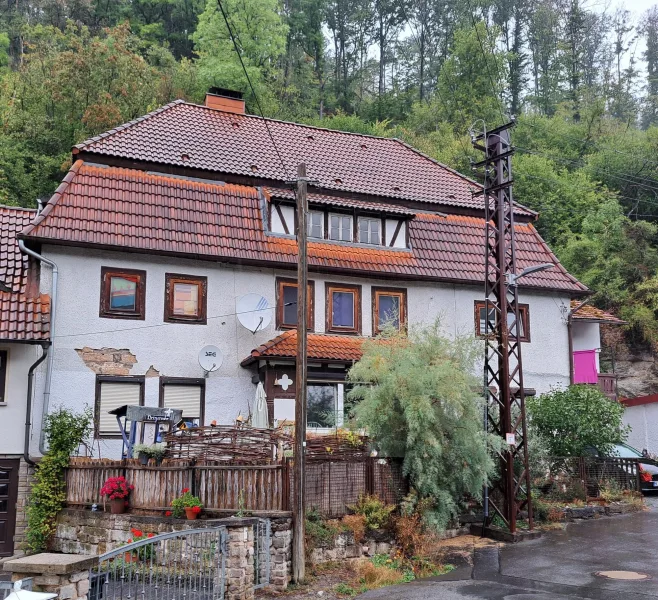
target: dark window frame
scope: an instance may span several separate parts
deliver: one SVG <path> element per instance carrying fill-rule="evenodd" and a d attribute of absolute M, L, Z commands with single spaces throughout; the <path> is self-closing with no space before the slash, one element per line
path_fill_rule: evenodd
<path fill-rule="evenodd" d="M 107 375 L 100 375 L 96 375 L 94 409 L 94 439 L 122 439 L 121 433 L 111 434 L 100 434 L 99 427 L 100 429 L 100 415 L 101 391 L 102 383 L 113 383 L 136 384 L 140 384 L 140 389 L 139 406 L 144 406 L 145 402 L 145 376 L 129 375 L 125 376 Z"/>
<path fill-rule="evenodd" d="M 165 288 L 164 321 L 170 323 L 182 323 L 203 325 L 207 324 L 207 276 L 188 275 L 175 273 L 165 273 Z M 200 295 L 199 302 L 199 315 L 195 316 L 176 315 L 173 313 L 174 297 L 174 287 L 176 283 L 191 284 L 195 284 L 199 286 Z"/>
<path fill-rule="evenodd" d="M 101 281 L 99 311 L 99 318 L 129 319 L 136 320 L 145 320 L 146 280 L 147 272 L 144 270 L 117 268 L 101 266 Z M 136 309 L 133 311 L 119 310 L 110 308 L 110 297 L 111 281 L 112 277 L 133 278 L 139 278 L 136 290 Z"/>
<path fill-rule="evenodd" d="M 5 404 L 7 401 L 6 393 L 7 393 L 8 368 L 9 354 L 9 350 L 0 350 L 0 404 Z"/>
<path fill-rule="evenodd" d="M 525 304 L 519 304 L 519 318 L 523 333 L 519 340 L 520 342 L 529 343 L 531 340 L 530 328 L 529 305 L 524 303 Z M 475 329 L 476 337 L 481 338 L 485 338 L 485 333 L 481 331 L 480 318 L 480 311 L 486 309 L 486 302 L 484 301 L 476 300 L 474 307 Z"/>
<path fill-rule="evenodd" d="M 276 309 L 275 313 L 276 317 L 276 330 L 297 329 L 297 324 L 284 323 L 284 297 L 283 288 L 287 286 L 298 288 L 297 280 L 292 278 L 276 277 Z M 312 280 L 308 280 L 308 296 L 309 300 L 308 313 L 308 331 L 314 331 L 315 301 L 315 282 Z"/>
<path fill-rule="evenodd" d="M 325 285 L 326 294 L 325 295 L 326 300 L 325 304 L 326 316 L 326 327 L 325 331 L 328 333 L 336 333 L 356 335 L 360 335 L 362 322 L 361 314 L 362 292 L 362 286 L 354 284 L 347 284 L 332 282 L 327 282 Z M 349 327 L 334 326 L 332 322 L 333 304 L 333 292 L 349 292 L 354 294 L 354 327 Z"/>
<path fill-rule="evenodd" d="M 161 376 L 159 379 L 159 407 L 164 409 L 164 389 L 166 385 L 174 385 L 196 387 L 201 387 L 201 395 L 200 399 L 201 403 L 200 409 L 201 413 L 199 416 L 199 426 L 204 426 L 205 421 L 206 397 L 206 378 L 169 377 Z"/>
<path fill-rule="evenodd" d="M 399 331 L 405 331 L 407 322 L 407 288 L 386 287 L 374 286 L 371 288 L 372 304 L 372 327 L 374 336 L 380 334 L 383 330 L 379 328 L 379 296 L 396 296 L 400 298 Z"/>

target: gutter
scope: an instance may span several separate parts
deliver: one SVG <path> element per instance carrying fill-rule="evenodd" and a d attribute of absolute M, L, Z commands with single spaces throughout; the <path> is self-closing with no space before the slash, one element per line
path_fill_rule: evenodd
<path fill-rule="evenodd" d="M 570 385 L 574 385 L 574 369 L 573 346 L 573 334 L 572 325 L 573 315 L 583 307 L 591 301 L 591 296 L 578 304 L 575 308 L 570 310 L 567 318 L 568 338 L 569 353 Z"/>
<path fill-rule="evenodd" d="M 52 279 L 50 321 L 50 329 L 51 349 L 48 355 L 42 412 L 42 425 L 44 422 L 49 410 L 50 396 L 52 377 L 56 320 L 58 277 L 58 268 L 55 262 L 41 255 L 25 246 L 24 240 L 18 239 L 19 249 L 24 253 L 34 258 L 42 263 L 49 265 L 52 269 Z M 44 429 L 41 427 L 39 446 L 39 453 L 46 454 Z"/>
<path fill-rule="evenodd" d="M 32 409 L 32 400 L 33 388 L 34 372 L 39 365 L 48 357 L 49 344 L 44 342 L 41 346 L 43 351 L 41 355 L 30 367 L 28 371 L 28 382 L 26 404 L 26 419 L 25 426 L 24 449 L 23 458 L 28 465 L 33 466 L 37 463 L 29 455 L 30 436 Z"/>

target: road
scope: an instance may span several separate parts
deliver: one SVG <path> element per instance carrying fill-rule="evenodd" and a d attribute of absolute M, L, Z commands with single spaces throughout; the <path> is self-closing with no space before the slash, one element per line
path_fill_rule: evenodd
<path fill-rule="evenodd" d="M 540 539 L 498 548 L 486 548 L 475 551 L 474 566 L 464 565 L 446 576 L 372 591 L 359 596 L 360 600 L 567 600 L 579 599 L 604 600 L 645 600 L 658 597 L 658 497 L 648 498 L 649 510 L 639 513 L 567 525 L 566 530 L 546 533 Z M 604 579 L 594 574 L 599 571 L 631 571 L 651 575 L 648 579 L 638 581 Z"/>

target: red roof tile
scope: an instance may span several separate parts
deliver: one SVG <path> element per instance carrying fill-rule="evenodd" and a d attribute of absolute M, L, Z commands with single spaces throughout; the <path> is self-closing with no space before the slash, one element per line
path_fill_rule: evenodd
<path fill-rule="evenodd" d="M 580 307 L 573 315 L 574 320 L 597 322 L 622 325 L 627 323 L 608 312 L 587 304 Z M 572 301 L 571 306 L 572 312 L 580 303 L 580 301 Z"/>
<path fill-rule="evenodd" d="M 342 335 L 333 335 L 309 333 L 307 343 L 307 355 L 309 359 L 348 362 L 358 361 L 362 355 L 362 345 L 367 338 Z M 253 350 L 250 355 L 241 362 L 242 366 L 246 366 L 261 358 L 295 358 L 297 354 L 297 332 L 294 330 L 283 333 Z"/>
<path fill-rule="evenodd" d="M 31 223 L 36 214 L 35 210 L 16 207 L 0 206 L 0 281 L 12 289 L 12 292 L 0 291 L 0 341 L 40 341 L 48 339 L 50 301 L 48 296 L 42 295 L 32 298 L 26 294 L 29 259 L 19 249 L 16 237 L 23 229 Z"/>
<path fill-rule="evenodd" d="M 87 164 L 77 161 L 33 225 L 23 232 L 27 237 L 73 245 L 110 247 L 119 250 L 132 249 L 149 253 L 167 253 L 247 264 L 264 264 L 292 268 L 297 262 L 297 244 L 293 237 L 266 234 L 263 229 L 259 191 L 252 187 L 203 182 L 173 176 L 155 175 L 136 170 Z M 484 220 L 472 217 L 418 213 L 409 223 L 410 249 L 396 249 L 342 243 L 311 241 L 308 247 L 310 270 L 406 279 L 445 280 L 468 283 L 480 283 L 484 276 Z M 517 229 L 518 268 L 549 262 L 556 263 L 556 268 L 524 277 L 524 286 L 580 293 L 587 289 L 563 269 L 531 224 L 518 224 Z"/>
<path fill-rule="evenodd" d="M 323 189 L 371 195 L 450 206 L 482 209 L 482 199 L 473 197 L 472 190 L 480 189 L 480 185 L 417 151 L 398 139 L 376 137 L 325 129 L 253 116 L 230 113 L 178 100 L 140 118 L 77 145 L 73 152 L 108 156 L 282 182 L 293 179 L 299 162 L 306 162 L 308 177 Z M 519 211 L 530 216 L 537 214 L 519 206 Z M 276 141 L 276 152 L 271 139 Z"/>
<path fill-rule="evenodd" d="M 35 298 L 30 298 L 21 293 L 0 292 L 0 341 L 44 341 L 49 339 L 50 305 L 50 300 L 49 296 L 42 294 Z"/>
<path fill-rule="evenodd" d="M 16 241 L 16 235 L 29 225 L 36 215 L 36 210 L 0 205 L 0 281 L 15 291 L 23 291 L 25 284 L 24 277 L 27 271 L 28 263 L 28 257 L 21 252 Z"/>

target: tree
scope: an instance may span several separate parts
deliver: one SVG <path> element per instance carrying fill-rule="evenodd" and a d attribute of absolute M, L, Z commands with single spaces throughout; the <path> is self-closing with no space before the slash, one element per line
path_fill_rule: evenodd
<path fill-rule="evenodd" d="M 646 42 L 646 49 L 643 56 L 647 66 L 646 93 L 642 118 L 642 125 L 646 128 L 652 125 L 658 124 L 658 5 L 654 5 L 645 15 L 642 29 Z"/>
<path fill-rule="evenodd" d="M 440 323 L 411 331 L 408 338 L 397 335 L 366 342 L 363 347 L 363 357 L 349 372 L 348 379 L 356 384 L 348 397 L 356 402 L 355 415 L 357 426 L 366 428 L 382 456 L 404 456 L 404 470 L 419 497 L 432 499 L 432 507 L 426 519 L 441 530 L 458 514 L 466 494 L 480 498 L 482 487 L 496 469 L 491 447 L 497 448 L 498 439 L 484 432 L 481 423 L 483 406 L 475 391 L 481 383 L 473 374 L 480 345 L 472 338 L 449 339 L 441 333 Z"/>
<path fill-rule="evenodd" d="M 574 385 L 566 389 L 557 389 L 535 398 L 530 397 L 525 400 L 530 422 L 530 435 L 538 436 L 546 445 L 551 455 L 555 457 L 583 456 L 591 453 L 593 448 L 605 455 L 612 452 L 614 445 L 625 441 L 628 434 L 628 428 L 623 426 L 622 419 L 624 411 L 624 406 L 607 398 L 595 385 Z"/>

